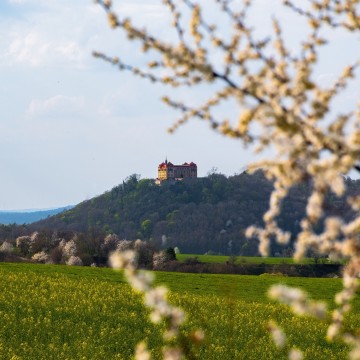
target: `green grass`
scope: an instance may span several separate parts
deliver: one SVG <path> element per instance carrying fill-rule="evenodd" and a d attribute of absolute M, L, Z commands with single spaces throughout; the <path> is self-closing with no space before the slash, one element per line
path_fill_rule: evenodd
<path fill-rule="evenodd" d="M 132 359 L 134 346 L 142 339 L 146 339 L 153 350 L 154 359 L 158 359 L 161 345 L 160 329 L 148 321 L 147 311 L 142 305 L 140 296 L 134 293 L 122 279 L 121 273 L 103 268 L 81 268 L 61 266 L 0 263 L 0 359 Z M 203 328 L 206 334 L 206 342 L 198 349 L 199 359 L 286 359 L 285 355 L 275 348 L 266 329 L 269 319 L 273 318 L 288 332 L 290 345 L 309 350 L 305 354 L 307 359 L 345 359 L 347 347 L 338 343 L 328 344 L 325 340 L 326 324 L 310 318 L 295 318 L 286 307 L 270 302 L 265 295 L 269 285 L 280 282 L 305 289 L 316 299 L 330 299 L 341 287 L 341 281 L 337 279 L 292 278 L 266 275 L 256 277 L 252 276 L 195 274 L 156 272 L 157 282 L 166 284 L 171 290 L 170 301 L 186 310 L 188 320 L 183 329 L 187 331 L 196 328 Z M 360 305 L 358 299 L 354 305 L 354 312 L 348 319 L 349 326 L 356 327 L 360 322 Z"/>
<path fill-rule="evenodd" d="M 270 264 L 293 264 L 294 262 L 293 258 L 289 257 L 290 258 L 282 257 L 266 257 L 238 256 L 234 258 L 237 264 L 263 264 L 261 263 Z M 184 261 L 188 258 L 192 258 L 196 257 L 200 262 L 209 263 L 224 263 L 229 260 L 229 256 L 211 255 L 182 254 L 176 254 L 178 261 Z M 306 258 L 301 261 L 301 264 L 313 264 L 315 259 Z"/>

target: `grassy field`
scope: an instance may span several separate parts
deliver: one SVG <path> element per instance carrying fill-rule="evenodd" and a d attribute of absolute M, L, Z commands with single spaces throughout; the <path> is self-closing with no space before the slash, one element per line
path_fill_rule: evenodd
<path fill-rule="evenodd" d="M 235 263 L 240 264 L 263 264 L 261 263 L 270 264 L 294 264 L 294 260 L 290 256 L 289 258 L 281 257 L 260 257 L 242 256 L 238 256 L 233 259 L 235 259 Z M 193 258 L 196 257 L 200 262 L 209 263 L 224 263 L 229 260 L 229 256 L 211 255 L 182 254 L 176 254 L 178 261 L 184 261 L 189 258 Z M 301 264 L 314 264 L 314 259 L 309 258 L 301 260 Z"/>
<path fill-rule="evenodd" d="M 134 293 L 123 280 L 120 273 L 101 268 L 81 268 L 60 266 L 0 263 L 0 359 L 132 359 L 134 346 L 142 339 L 146 339 L 153 350 L 154 359 L 160 359 L 160 329 L 147 321 L 147 312 L 142 306 L 140 296 Z M 156 272 L 157 282 L 166 284 L 171 290 L 170 301 L 186 310 L 188 319 L 184 327 L 185 331 L 200 327 L 206 332 L 206 342 L 198 349 L 199 359 L 286 359 L 284 355 L 274 347 L 266 330 L 267 322 L 272 318 L 282 325 L 289 335 L 289 344 L 305 350 L 305 359 L 346 359 L 346 347 L 338 343 L 329 344 L 324 340 L 326 324 L 310 318 L 296 318 L 283 306 L 269 302 L 266 296 L 267 289 L 271 284 L 280 282 L 304 288 L 316 299 L 330 299 L 342 287 L 339 279 L 292 278 L 273 276 L 248 276 L 189 274 Z M 350 327 L 360 327 L 360 304 L 358 300 L 354 303 L 355 311 L 347 320 Z"/>

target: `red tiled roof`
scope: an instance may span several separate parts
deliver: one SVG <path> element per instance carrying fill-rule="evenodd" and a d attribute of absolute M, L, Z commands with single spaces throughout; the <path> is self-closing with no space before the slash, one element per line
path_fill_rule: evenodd
<path fill-rule="evenodd" d="M 190 164 L 186 162 L 184 164 L 180 165 L 174 165 L 173 163 L 169 162 L 165 163 L 163 162 L 157 166 L 159 167 L 158 168 L 176 167 L 197 167 L 197 165 L 193 162 L 190 163 Z"/>

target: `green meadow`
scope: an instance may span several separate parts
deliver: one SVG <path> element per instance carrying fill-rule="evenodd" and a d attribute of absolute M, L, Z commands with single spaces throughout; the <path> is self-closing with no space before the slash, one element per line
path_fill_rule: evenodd
<path fill-rule="evenodd" d="M 149 323 L 147 310 L 143 307 L 141 296 L 135 293 L 124 281 L 120 273 L 106 268 L 93 268 L 45 265 L 0 263 L 0 359 L 132 359 L 136 343 L 145 339 L 152 350 L 154 359 L 159 359 L 161 348 L 161 327 Z M 331 298 L 341 287 L 341 279 L 292 278 L 267 275 L 255 276 L 168 273 L 156 272 L 157 283 L 165 284 L 170 290 L 169 301 L 187 311 L 187 320 L 183 328 L 184 333 L 201 327 L 206 335 L 205 342 L 196 349 L 199 359 L 286 359 L 286 354 L 275 348 L 266 329 L 269 319 L 275 319 L 288 335 L 288 345 L 304 350 L 305 359 L 345 359 L 347 350 L 345 345 L 338 343 L 329 343 L 325 340 L 326 323 L 307 317 L 294 317 L 285 306 L 273 303 L 266 298 L 268 286 L 279 282 L 305 289 L 316 299 L 326 299 L 332 307 Z M 347 327 L 352 328 L 360 327 L 360 303 L 357 298 L 354 311 L 347 319 Z"/>

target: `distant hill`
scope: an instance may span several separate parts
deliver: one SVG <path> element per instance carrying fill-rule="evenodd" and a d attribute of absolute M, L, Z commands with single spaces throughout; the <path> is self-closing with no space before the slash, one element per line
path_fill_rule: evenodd
<path fill-rule="evenodd" d="M 44 230 L 81 232 L 86 233 L 88 239 L 114 233 L 123 239 L 136 239 L 151 240 L 160 247 L 177 246 L 183 253 L 204 253 L 210 251 L 223 254 L 252 255 L 257 254 L 257 242 L 246 238 L 244 234 L 246 228 L 252 224 L 262 225 L 262 217 L 268 206 L 269 197 L 273 187 L 271 182 L 266 179 L 261 171 L 251 175 L 245 172 L 239 175 L 227 177 L 220 174 L 213 174 L 203 178 L 182 180 L 173 184 L 165 183 L 161 186 L 157 186 L 152 179 L 139 179 L 137 175 L 132 175 L 121 184 L 100 196 L 83 202 L 71 209 L 28 226 L 26 231 Z M 300 231 L 300 220 L 304 215 L 307 198 L 311 191 L 311 183 L 305 183 L 294 188 L 282 206 L 283 211 L 277 220 L 279 224 L 295 236 Z M 326 213 L 334 215 L 339 214 L 348 218 L 354 216 L 343 198 L 339 198 L 330 193 L 325 202 Z M 347 178 L 346 183 L 349 193 L 360 194 L 360 181 Z M 275 252 L 284 250 L 276 245 L 271 248 Z M 9 233 L 10 229 L 5 229 Z"/>
<path fill-rule="evenodd" d="M 15 211 L 0 211 L 0 224 L 6 224 L 4 225 L 13 224 L 29 224 L 40 220 L 45 219 L 50 216 L 52 216 L 70 209 L 74 206 L 67 206 L 65 207 L 47 210 Z"/>

